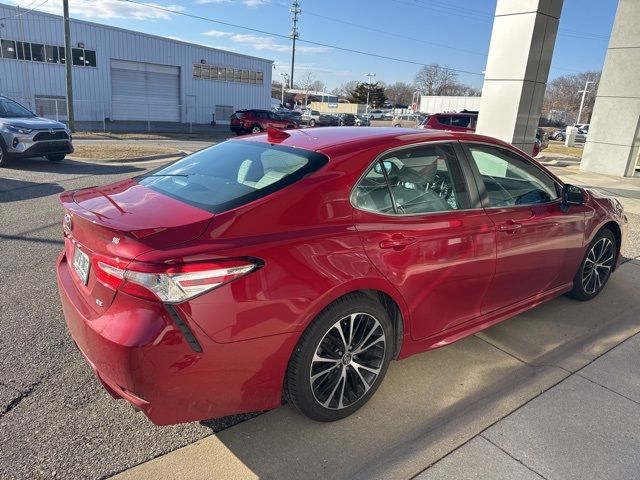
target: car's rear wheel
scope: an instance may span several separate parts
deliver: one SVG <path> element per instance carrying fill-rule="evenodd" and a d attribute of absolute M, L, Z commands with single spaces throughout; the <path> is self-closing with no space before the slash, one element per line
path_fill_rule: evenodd
<path fill-rule="evenodd" d="M 260 125 L 256 124 L 251 127 L 251 133 L 258 133 L 262 131 L 262 127 Z"/>
<path fill-rule="evenodd" d="M 375 392 L 381 383 L 390 362 L 394 343 L 393 327 L 386 311 L 377 301 L 363 294 L 350 294 L 335 301 L 319 314 L 302 336 L 293 354 L 288 368 L 285 388 L 288 401 L 305 415 L 317 421 L 335 421 L 352 414 L 364 405 Z"/>
<path fill-rule="evenodd" d="M 558 141 L 564 141 L 565 139 L 564 135 L 563 134 L 560 134 L 556 135 L 555 139 Z"/>
<path fill-rule="evenodd" d="M 312 127 L 314 127 L 316 125 L 316 121 L 313 119 L 312 118 L 309 122 L 309 126 Z"/>
<path fill-rule="evenodd" d="M 46 155 L 45 158 L 50 161 L 54 162 L 58 162 L 63 161 L 66 156 L 65 154 L 56 154 L 54 155 Z"/>
<path fill-rule="evenodd" d="M 583 301 L 592 299 L 600 293 L 609 279 L 611 272 L 615 265 L 617 250 L 617 244 L 616 239 L 611 230 L 603 227 L 597 234 L 591 243 L 583 260 L 573 280 L 573 289 L 568 293 L 571 297 Z"/>
<path fill-rule="evenodd" d="M 8 162 L 8 155 L 4 146 L 0 141 L 0 168 L 6 166 Z"/>

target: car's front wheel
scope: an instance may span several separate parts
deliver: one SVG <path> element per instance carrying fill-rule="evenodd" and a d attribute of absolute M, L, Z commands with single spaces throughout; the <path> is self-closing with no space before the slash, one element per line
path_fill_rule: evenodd
<path fill-rule="evenodd" d="M 555 136 L 555 140 L 560 141 L 564 141 L 565 139 L 564 135 L 560 134 L 559 134 Z"/>
<path fill-rule="evenodd" d="M 56 154 L 54 155 L 46 155 L 45 158 L 50 161 L 54 162 L 58 162 L 63 161 L 66 155 L 64 154 Z"/>
<path fill-rule="evenodd" d="M 260 133 L 262 130 L 261 126 L 257 124 L 254 124 L 251 129 L 251 133 Z"/>
<path fill-rule="evenodd" d="M 610 229 L 603 228 L 596 235 L 591 243 L 583 260 L 573 280 L 573 288 L 569 293 L 570 296 L 578 300 L 590 300 L 600 293 L 606 284 L 615 265 L 617 253 L 617 244 L 616 239 Z"/>
<path fill-rule="evenodd" d="M 308 417 L 318 421 L 334 421 L 346 417 L 361 408 L 377 390 L 387 370 L 391 358 L 394 342 L 393 327 L 386 311 L 379 302 L 363 294 L 350 294 L 335 301 L 319 314 L 302 336 L 291 358 L 286 379 L 286 395 L 291 404 Z"/>

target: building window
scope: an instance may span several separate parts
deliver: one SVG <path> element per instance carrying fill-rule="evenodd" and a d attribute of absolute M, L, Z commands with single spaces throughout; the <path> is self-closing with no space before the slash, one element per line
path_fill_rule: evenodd
<path fill-rule="evenodd" d="M 98 66 L 97 65 L 96 60 L 96 52 L 92 50 L 85 50 L 85 66 L 94 67 Z"/>
<path fill-rule="evenodd" d="M 47 45 L 45 47 L 46 61 L 49 63 L 59 63 L 58 48 L 59 47 Z"/>
<path fill-rule="evenodd" d="M 254 71 L 204 65 L 197 63 L 193 64 L 192 74 L 193 78 L 197 78 L 239 83 L 252 84 L 263 84 L 263 73 Z"/>
<path fill-rule="evenodd" d="M 2 53 L 2 57 L 8 59 L 16 59 L 16 47 L 14 41 L 6 40 L 2 40 L 0 43 Z"/>
<path fill-rule="evenodd" d="M 65 63 L 65 51 L 64 47 L 59 46 L 9 40 L 2 39 L 0 42 L 0 57 L 6 59 L 12 59 L 52 63 Z M 80 66 L 97 67 L 96 55 L 96 51 L 74 48 L 72 52 L 73 61 L 73 65 Z"/>
<path fill-rule="evenodd" d="M 16 42 L 17 50 L 17 58 L 20 60 L 31 60 L 31 47 L 30 43 L 26 42 Z"/>
<path fill-rule="evenodd" d="M 32 61 L 43 62 L 45 61 L 45 57 L 44 46 L 43 44 L 38 44 L 32 43 L 31 45 L 32 57 Z"/>

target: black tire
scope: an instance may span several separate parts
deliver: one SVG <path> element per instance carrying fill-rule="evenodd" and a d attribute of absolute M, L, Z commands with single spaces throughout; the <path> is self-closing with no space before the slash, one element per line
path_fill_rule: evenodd
<path fill-rule="evenodd" d="M 602 291 L 608 280 L 615 265 L 617 257 L 617 242 L 613 233 L 607 228 L 602 228 L 596 235 L 590 244 L 577 272 L 573 281 L 573 289 L 567 294 L 571 297 L 577 300 L 584 301 L 590 300 L 595 297 Z"/>
<path fill-rule="evenodd" d="M 258 124 L 253 124 L 251 128 L 251 133 L 258 133 L 262 132 L 262 127 Z"/>
<path fill-rule="evenodd" d="M 402 126 L 400 124 L 396 124 L 394 125 L 393 126 L 398 128 Z"/>
<path fill-rule="evenodd" d="M 4 148 L 4 144 L 0 141 L 0 168 L 5 167 L 7 166 L 9 162 L 9 158 L 5 146 Z"/>
<path fill-rule="evenodd" d="M 309 126 L 312 127 L 314 127 L 316 125 L 316 121 L 313 119 L 312 118 L 309 122 Z"/>
<path fill-rule="evenodd" d="M 558 141 L 563 141 L 565 140 L 565 136 L 563 134 L 560 134 L 556 135 L 555 139 Z"/>
<path fill-rule="evenodd" d="M 302 413 L 313 420 L 325 422 L 338 420 L 347 417 L 363 406 L 375 392 L 383 380 L 390 362 L 395 341 L 393 327 L 386 311 L 379 302 L 363 294 L 355 293 L 344 296 L 328 306 L 317 316 L 300 338 L 290 361 L 285 382 L 285 394 L 289 402 Z M 323 360 L 318 361 L 315 353 L 320 353 Z M 346 343 L 348 348 L 343 351 L 339 349 Z M 348 330 L 352 324 L 354 330 Z"/>
<path fill-rule="evenodd" d="M 59 162 L 63 160 L 66 156 L 66 154 L 56 154 L 54 155 L 47 155 L 44 157 L 48 160 L 52 162 Z"/>

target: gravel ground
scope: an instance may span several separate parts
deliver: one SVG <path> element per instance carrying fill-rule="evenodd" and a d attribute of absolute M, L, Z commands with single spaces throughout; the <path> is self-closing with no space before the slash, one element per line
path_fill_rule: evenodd
<path fill-rule="evenodd" d="M 73 345 L 66 330 L 55 285 L 54 262 L 62 246 L 61 226 L 62 210 L 56 197 L 64 190 L 98 184 L 104 184 L 143 173 L 146 169 L 155 168 L 160 161 L 134 165 L 104 165 L 67 161 L 57 164 L 42 160 L 15 162 L 14 167 L 0 170 L 0 244 L 4 258 L 0 265 L 0 348 L 4 356 L 0 373 L 0 479 L 29 478 L 103 478 L 195 441 L 247 418 L 240 416 L 170 427 L 156 427 L 122 401 L 115 401 L 100 387 L 87 364 Z M 629 214 L 629 236 L 622 253 L 629 258 L 640 257 L 640 215 Z"/>

